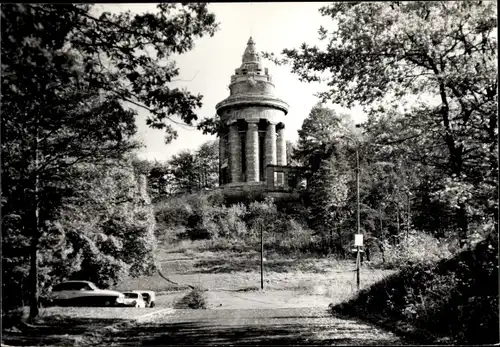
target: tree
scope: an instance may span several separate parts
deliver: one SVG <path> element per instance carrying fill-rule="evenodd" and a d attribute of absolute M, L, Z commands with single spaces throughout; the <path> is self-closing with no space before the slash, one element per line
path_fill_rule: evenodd
<path fill-rule="evenodd" d="M 208 141 L 202 144 L 196 151 L 195 157 L 196 156 L 199 186 L 199 189 L 212 189 L 218 185 L 219 169 L 219 146 L 218 139 L 214 141 Z"/>
<path fill-rule="evenodd" d="M 57 223 L 61 232 L 61 246 L 58 250 L 66 264 L 72 261 L 77 263 L 71 267 L 79 270 L 67 273 L 66 277 L 70 277 L 90 280 L 99 285 L 107 287 L 118 282 L 124 275 L 138 276 L 142 274 L 151 274 L 156 267 L 154 256 L 156 241 L 154 234 L 155 219 L 150 200 L 142 185 L 141 176 L 135 175 L 131 163 L 124 160 L 122 167 L 112 166 L 104 170 L 91 164 L 78 167 L 74 176 L 77 179 L 72 186 L 74 193 L 66 199 L 60 209 Z"/>
<path fill-rule="evenodd" d="M 174 192 L 181 193 L 192 193 L 197 190 L 198 186 L 198 181 L 197 183 L 198 175 L 195 154 L 188 150 L 184 150 L 172 156 L 172 157 L 168 162 L 169 168 L 173 179 L 171 183 L 173 187 Z"/>
<path fill-rule="evenodd" d="M 354 229 L 349 227 L 347 221 L 355 215 L 349 211 L 350 204 L 355 201 L 354 169 L 353 160 L 355 153 L 352 149 L 353 145 L 346 137 L 346 129 L 353 127 L 349 114 L 338 114 L 333 110 L 319 103 L 312 108 L 308 117 L 304 120 L 303 125 L 299 131 L 299 139 L 297 147 L 294 152 L 295 159 L 311 169 L 308 188 L 308 207 L 310 211 L 309 225 L 317 232 L 321 234 L 328 245 L 328 249 L 332 251 L 335 243 L 336 253 L 344 256 L 346 236 L 354 234 Z"/>
<path fill-rule="evenodd" d="M 351 201 L 355 201 L 355 188 L 353 184 L 354 180 L 354 171 L 346 157 L 347 153 L 338 151 L 337 153 L 326 159 L 322 163 L 319 169 L 313 173 L 309 187 L 310 197 L 310 224 L 313 229 L 322 234 L 325 241 L 328 240 L 328 249 L 332 252 L 335 246 L 335 252 L 343 257 L 345 256 L 345 247 L 346 235 L 354 235 L 354 228 L 346 228 L 346 222 L 352 213 L 349 209 Z"/>
<path fill-rule="evenodd" d="M 156 202 L 172 194 L 172 190 L 171 183 L 172 179 L 168 164 L 165 162 L 161 162 L 156 160 L 152 161 L 136 158 L 133 159 L 132 163 L 134 167 L 134 171 L 139 174 L 145 175 L 147 180 L 147 191 L 153 202 Z"/>
<path fill-rule="evenodd" d="M 327 159 L 335 153 L 335 145 L 339 143 L 339 139 L 343 132 L 343 126 L 350 122 L 348 114 L 338 114 L 333 110 L 326 107 L 319 103 L 311 109 L 310 115 L 304 121 L 302 126 L 299 130 L 299 139 L 294 154 L 295 159 L 299 160 L 302 164 L 308 166 L 314 171 L 318 170 L 323 160 Z"/>
<path fill-rule="evenodd" d="M 497 107 L 497 75 L 496 2 L 472 1 L 448 2 L 437 1 L 433 2 L 357 2 L 335 3 L 320 10 L 323 15 L 331 17 L 338 26 L 333 32 L 320 27 L 320 39 L 326 42 L 325 49 L 303 44 L 300 49 L 283 49 L 284 60 L 275 59 L 278 63 L 287 61 L 302 80 L 311 81 L 326 80 L 329 88 L 321 95 L 324 99 L 350 107 L 356 102 L 372 108 L 374 116 L 383 114 L 388 105 L 398 105 L 406 97 L 412 96 L 413 105 L 404 115 L 404 121 L 411 123 L 419 133 L 414 139 L 430 144 L 435 148 L 443 146 L 447 149 L 441 163 L 443 179 L 439 181 L 441 200 L 445 200 L 455 209 L 460 239 L 466 237 L 471 216 L 478 215 L 498 221 L 498 204 L 491 198 L 498 189 L 498 130 Z M 385 103 L 382 110 L 376 104 Z M 406 141 L 402 135 L 398 140 Z"/>
<path fill-rule="evenodd" d="M 204 189 L 212 189 L 218 185 L 218 141 L 209 141 L 202 144 L 196 151 L 185 150 L 173 156 L 168 162 L 169 172 L 171 177 L 170 182 L 173 191 L 177 193 L 192 193 Z"/>
<path fill-rule="evenodd" d="M 177 135 L 168 121 L 175 122 L 173 115 L 188 123 L 197 119 L 193 109 L 201 105 L 201 96 L 195 96 L 184 90 L 169 87 L 169 82 L 179 73 L 172 58 L 174 54 L 181 54 L 191 49 L 195 38 L 214 33 L 217 26 L 214 16 L 207 11 L 206 4 L 160 4 L 157 12 L 132 16 L 129 12 L 118 14 L 102 13 L 99 17 L 92 15 L 92 5 L 84 4 L 49 5 L 45 4 L 2 4 L 2 156 L 3 162 L 2 185 L 2 210 L 4 215 L 2 232 L 4 239 L 14 239 L 14 234 L 22 235 L 27 241 L 22 246 L 31 250 L 22 254 L 30 257 L 30 317 L 36 317 L 38 313 L 38 253 L 46 222 L 54 219 L 65 195 L 71 194 L 72 168 L 79 163 L 99 163 L 114 158 L 119 158 L 138 146 L 129 140 L 135 132 L 134 111 L 125 107 L 123 101 L 148 109 L 151 114 L 147 122 L 151 127 L 165 129 L 167 142 Z"/>

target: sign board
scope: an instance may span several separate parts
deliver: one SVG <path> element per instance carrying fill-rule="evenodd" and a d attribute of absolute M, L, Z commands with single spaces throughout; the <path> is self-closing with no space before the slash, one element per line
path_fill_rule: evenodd
<path fill-rule="evenodd" d="M 359 247 L 363 246 L 363 235 L 361 234 L 355 234 L 355 246 L 361 246 Z"/>

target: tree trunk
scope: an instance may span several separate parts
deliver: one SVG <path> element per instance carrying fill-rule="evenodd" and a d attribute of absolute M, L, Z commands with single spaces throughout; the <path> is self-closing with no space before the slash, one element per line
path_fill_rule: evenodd
<path fill-rule="evenodd" d="M 382 262 L 385 263 L 385 258 L 383 242 L 384 242 L 385 238 L 383 227 L 382 212 L 382 207 L 383 206 L 379 205 L 379 212 L 380 230 L 380 240 L 378 241 L 380 252 L 381 250 Z"/>
<path fill-rule="evenodd" d="M 329 253 L 332 253 L 333 251 L 333 228 L 331 228 L 333 227 L 329 228 Z"/>
<path fill-rule="evenodd" d="M 30 320 L 35 318 L 39 315 L 38 280 L 38 262 L 37 258 L 39 239 L 39 214 L 38 179 L 38 175 L 36 175 L 34 192 L 33 203 L 33 207 L 29 209 L 29 216 L 27 219 L 31 233 L 30 258 L 29 284 L 30 306 L 30 312 L 29 316 Z"/>
<path fill-rule="evenodd" d="M 27 219 L 28 223 L 30 223 L 31 237 L 30 263 L 29 280 L 30 306 L 30 311 L 29 318 L 31 320 L 37 317 L 39 313 L 38 280 L 38 259 L 37 261 L 39 238 L 40 240 L 39 223 L 39 175 L 38 171 L 39 167 L 39 160 L 38 145 L 39 139 L 38 118 L 36 118 L 34 152 L 34 159 L 35 163 L 34 172 L 35 175 L 33 185 L 33 204 L 32 208 L 28 207 L 30 211 L 30 215 Z"/>
<path fill-rule="evenodd" d="M 411 202 L 410 199 L 410 195 L 409 193 L 407 197 L 408 201 L 408 205 L 407 218 L 407 237 L 408 239 L 409 230 L 410 232 L 411 220 L 410 206 Z"/>
<path fill-rule="evenodd" d="M 397 234 L 399 237 L 400 231 L 400 214 L 399 205 L 397 205 L 397 217 L 396 215 L 397 219 Z"/>
<path fill-rule="evenodd" d="M 468 220 L 467 216 L 466 207 L 464 203 L 459 204 L 459 209 L 457 213 L 457 220 L 459 231 L 459 245 L 461 249 L 465 244 L 468 232 Z"/>
<path fill-rule="evenodd" d="M 339 225 L 338 224 L 337 229 L 338 240 L 339 250 L 341 255 L 344 260 L 346 258 L 346 254 L 345 250 L 343 246 L 342 233 L 341 226 Z"/>
<path fill-rule="evenodd" d="M 383 263 L 385 263 L 385 257 L 384 246 L 382 242 L 379 242 L 379 248 L 381 252 L 382 260 Z"/>
<path fill-rule="evenodd" d="M 36 236 L 33 236 L 32 243 L 30 253 L 30 264 L 29 281 L 30 303 L 30 312 L 29 316 L 30 320 L 31 320 L 37 317 L 39 313 L 39 308 L 38 303 L 39 299 L 38 294 L 38 263 L 37 259 L 38 249 L 38 241 Z"/>

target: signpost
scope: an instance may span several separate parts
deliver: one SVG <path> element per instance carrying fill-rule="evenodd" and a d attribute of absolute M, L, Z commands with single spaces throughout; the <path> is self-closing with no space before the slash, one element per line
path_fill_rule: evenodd
<path fill-rule="evenodd" d="M 263 236 L 263 226 L 261 221 L 260 226 L 260 228 L 261 254 L 260 253 L 261 257 L 261 289 L 262 291 L 264 287 L 263 274 L 263 264 L 264 260 L 263 255 L 264 251 Z"/>
<path fill-rule="evenodd" d="M 356 256 L 356 278 L 357 288 L 358 292 L 360 288 L 360 256 L 362 251 L 361 248 L 363 245 L 363 234 L 355 234 L 355 238 Z"/>

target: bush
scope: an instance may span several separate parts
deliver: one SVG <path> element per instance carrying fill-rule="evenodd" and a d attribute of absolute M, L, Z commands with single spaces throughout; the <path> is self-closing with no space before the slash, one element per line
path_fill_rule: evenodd
<path fill-rule="evenodd" d="M 433 342 L 439 337 L 448 337 L 458 344 L 488 344 L 497 343 L 499 338 L 498 295 L 498 242 L 493 236 L 478 243 L 475 248 L 463 251 L 452 258 L 434 263 L 430 263 L 407 266 L 397 273 L 361 291 L 356 298 L 333 308 L 333 312 L 345 313 L 364 318 L 370 317 L 376 322 L 401 322 L 411 327 L 414 333 L 426 332 L 422 336 L 427 336 L 430 340 L 424 342 Z"/>
<path fill-rule="evenodd" d="M 184 309 L 188 308 L 193 309 L 206 309 L 207 305 L 205 295 L 201 288 L 195 287 L 175 305 L 175 309 Z"/>
<path fill-rule="evenodd" d="M 193 241 L 206 240 L 207 246 L 228 250 L 239 250 L 260 247 L 260 227 L 264 228 L 266 246 L 268 250 L 282 253 L 297 252 L 313 252 L 321 248 L 321 240 L 300 221 L 300 212 L 295 214 L 299 219 L 289 216 L 287 211 L 293 209 L 297 210 L 297 202 L 280 202 L 283 211 L 278 210 L 278 206 L 272 198 L 262 196 L 257 200 L 251 201 L 250 197 L 243 203 L 239 203 L 227 206 L 223 204 L 223 200 L 218 194 L 206 193 L 198 193 L 173 198 L 162 202 L 157 207 L 157 222 L 158 228 L 156 232 L 158 238 L 175 242 L 174 237 L 178 240 L 187 239 Z"/>
<path fill-rule="evenodd" d="M 386 262 L 385 265 L 391 268 L 399 268 L 414 264 L 429 264 L 444 259 L 449 258 L 451 254 L 446 243 L 441 241 L 426 233 L 419 231 L 412 230 L 409 234 L 403 233 L 397 236 L 400 241 L 396 244 L 392 244 L 386 240 L 382 243 L 383 245 Z"/>

